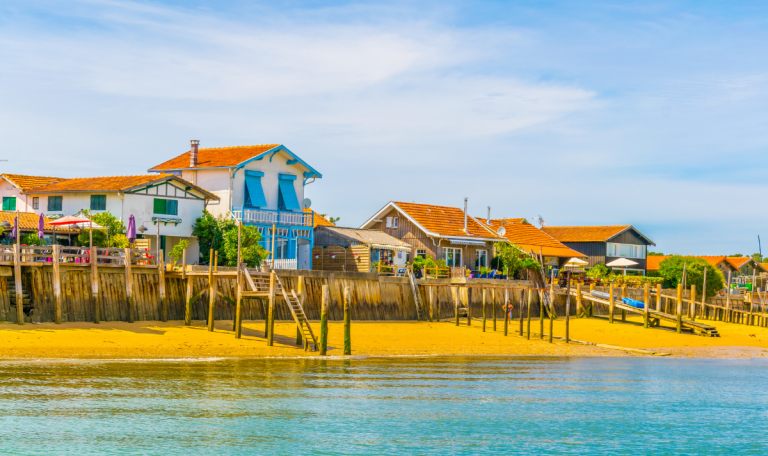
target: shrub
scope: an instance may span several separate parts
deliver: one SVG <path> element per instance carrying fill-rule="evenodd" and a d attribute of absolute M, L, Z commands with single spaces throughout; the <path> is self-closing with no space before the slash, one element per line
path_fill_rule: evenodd
<path fill-rule="evenodd" d="M 172 259 L 174 264 L 178 264 L 182 262 L 184 249 L 188 248 L 189 244 L 189 240 L 183 239 L 173 247 L 169 253 L 170 258 Z"/>
<path fill-rule="evenodd" d="M 686 286 L 695 285 L 698 293 L 702 293 L 704 270 L 707 269 L 706 296 L 708 298 L 713 296 L 720 290 L 724 288 L 725 284 L 725 280 L 721 271 L 704 260 L 700 258 L 676 255 L 668 258 L 661 262 L 659 268 L 659 274 L 663 280 L 663 286 L 666 288 L 676 288 L 678 284 L 682 279 L 683 268 L 685 265 L 686 271 Z"/>
<path fill-rule="evenodd" d="M 602 263 L 598 263 L 598 264 L 594 266 L 587 271 L 586 276 L 591 279 L 603 279 L 608 277 L 612 272 L 609 268 Z"/>

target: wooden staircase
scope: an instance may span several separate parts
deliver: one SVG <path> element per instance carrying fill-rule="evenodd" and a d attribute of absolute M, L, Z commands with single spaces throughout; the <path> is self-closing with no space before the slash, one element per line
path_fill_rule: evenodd
<path fill-rule="evenodd" d="M 6 279 L 7 283 L 6 287 L 8 292 L 10 302 L 10 306 L 15 307 L 17 303 L 16 298 L 17 298 L 14 277 L 7 277 Z M 22 295 L 23 309 L 25 314 L 28 314 L 33 307 L 33 306 L 30 294 L 24 289 L 22 283 Z"/>
<path fill-rule="evenodd" d="M 408 269 L 408 273 L 407 273 L 414 297 L 414 300 L 417 313 L 417 321 L 422 321 L 423 305 L 420 293 L 419 293 L 415 278 L 412 271 Z"/>
<path fill-rule="evenodd" d="M 276 280 L 275 285 L 275 294 L 282 294 L 297 325 L 298 330 L 302 334 L 305 348 L 314 351 L 318 351 L 318 344 L 300 301 L 294 289 L 289 291 L 284 288 L 279 278 L 275 276 Z M 246 267 L 244 275 L 253 292 L 269 294 L 270 283 L 270 273 L 255 272 L 251 274 Z M 310 347 L 310 341 L 312 346 Z"/>

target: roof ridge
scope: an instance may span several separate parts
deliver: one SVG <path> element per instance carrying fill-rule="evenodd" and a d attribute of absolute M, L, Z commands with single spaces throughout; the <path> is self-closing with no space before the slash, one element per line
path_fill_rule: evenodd
<path fill-rule="evenodd" d="M 203 150 L 208 150 L 227 149 L 244 148 L 257 147 L 272 146 L 276 146 L 283 145 L 280 143 L 264 143 L 266 144 L 245 145 L 231 146 L 209 147 L 203 148 L 199 148 L 198 151 Z M 190 151 L 184 152 L 186 153 Z"/>
<path fill-rule="evenodd" d="M 634 225 L 557 225 L 555 226 L 546 226 L 543 228 L 584 228 L 605 227 L 630 227 Z"/>

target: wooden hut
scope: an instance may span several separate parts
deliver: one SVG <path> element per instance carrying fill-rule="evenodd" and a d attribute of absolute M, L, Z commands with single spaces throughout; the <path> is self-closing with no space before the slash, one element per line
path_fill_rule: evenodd
<path fill-rule="evenodd" d="M 332 226 L 316 226 L 315 231 L 315 246 L 313 250 L 313 270 L 345 271 L 354 272 L 370 272 L 371 264 L 376 261 L 392 259 L 395 264 L 403 265 L 410 259 L 411 245 L 385 233 L 379 230 L 348 228 Z"/>

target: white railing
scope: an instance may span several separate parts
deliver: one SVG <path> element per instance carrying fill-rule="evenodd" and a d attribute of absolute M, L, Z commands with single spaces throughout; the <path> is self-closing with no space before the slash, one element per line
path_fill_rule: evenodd
<path fill-rule="evenodd" d="M 300 226 L 313 226 L 312 214 L 308 214 L 301 212 L 294 212 L 254 209 L 233 208 L 233 214 L 235 219 L 246 223 L 263 224 L 295 225 Z"/>
<path fill-rule="evenodd" d="M 273 260 L 269 259 L 265 259 L 264 264 L 273 269 L 281 269 L 294 270 L 298 269 L 298 264 L 297 259 L 279 259 Z"/>

